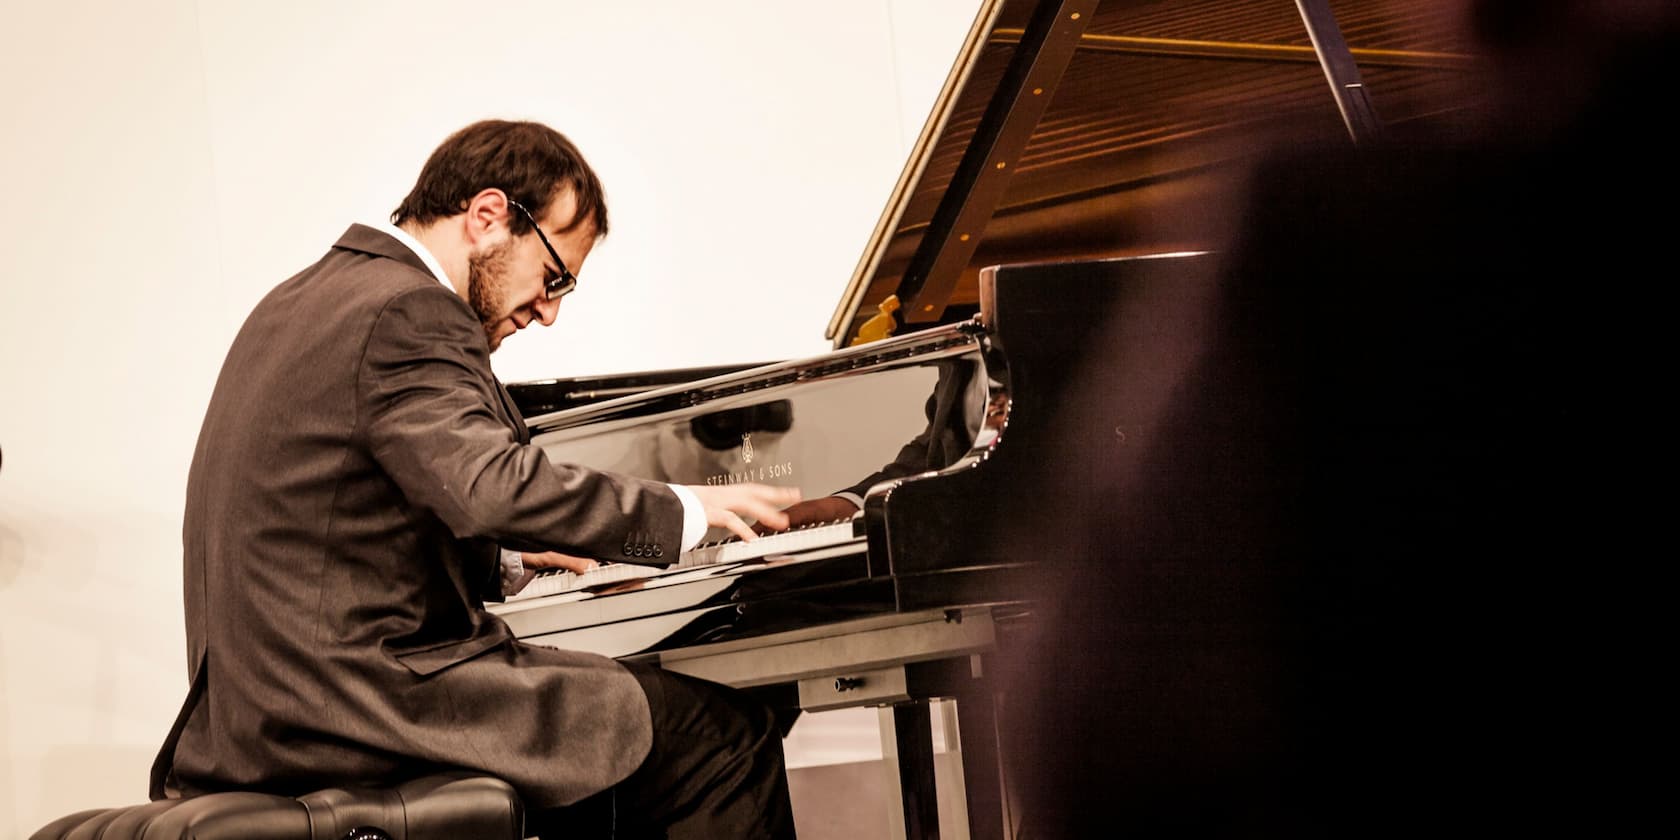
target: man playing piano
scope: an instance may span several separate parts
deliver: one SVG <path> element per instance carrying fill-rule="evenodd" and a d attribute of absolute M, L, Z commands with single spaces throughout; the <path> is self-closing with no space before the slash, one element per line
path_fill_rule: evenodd
<path fill-rule="evenodd" d="M 676 556 L 714 525 L 753 537 L 742 516 L 779 528 L 798 492 L 757 485 L 678 487 L 551 462 L 533 445 L 517 410 L 490 368 L 489 353 L 532 322 L 550 325 L 595 242 L 608 231 L 600 181 L 567 139 L 541 124 L 486 121 L 456 132 L 435 151 L 390 224 L 352 225 L 319 262 L 277 286 L 256 306 L 231 346 L 206 414 L 191 467 L 183 531 L 190 693 L 153 769 L 152 798 L 237 788 L 296 795 L 333 784 L 379 784 L 460 767 L 501 777 L 522 793 L 533 833 L 562 827 L 567 837 L 589 837 L 597 826 L 627 837 L 792 837 L 780 739 L 768 710 L 733 689 L 587 654 L 524 645 L 482 603 L 500 598 L 501 568 L 520 550 L 628 560 Z"/>

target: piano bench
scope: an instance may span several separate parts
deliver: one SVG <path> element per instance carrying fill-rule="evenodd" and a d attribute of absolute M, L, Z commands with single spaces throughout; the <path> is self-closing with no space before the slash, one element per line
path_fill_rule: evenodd
<path fill-rule="evenodd" d="M 292 840 L 523 840 L 523 804 L 509 784 L 491 777 L 461 773 L 444 773 L 422 777 L 390 788 L 326 789 L 295 798 L 250 792 L 221 792 L 184 799 L 168 799 L 129 807 L 82 811 L 59 819 L 35 832 L 29 840 Z"/>

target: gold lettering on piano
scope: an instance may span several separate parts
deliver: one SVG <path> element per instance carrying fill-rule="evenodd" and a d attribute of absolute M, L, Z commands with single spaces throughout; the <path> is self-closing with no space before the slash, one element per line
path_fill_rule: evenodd
<path fill-rule="evenodd" d="M 791 461 L 777 463 L 763 464 L 737 472 L 722 473 L 709 476 L 704 480 L 704 484 L 710 486 L 744 483 L 759 483 L 781 479 L 793 478 L 796 469 Z"/>

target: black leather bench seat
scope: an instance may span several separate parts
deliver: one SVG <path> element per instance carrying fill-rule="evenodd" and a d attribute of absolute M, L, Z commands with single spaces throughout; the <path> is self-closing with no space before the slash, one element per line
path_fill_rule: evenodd
<path fill-rule="evenodd" d="M 509 784 L 493 777 L 454 773 L 425 776 L 390 788 L 330 788 L 295 798 L 248 792 L 223 792 L 185 799 L 170 799 L 127 807 L 83 811 L 55 820 L 32 835 L 30 840 L 386 840 L 520 840 L 523 836 L 523 805 Z"/>

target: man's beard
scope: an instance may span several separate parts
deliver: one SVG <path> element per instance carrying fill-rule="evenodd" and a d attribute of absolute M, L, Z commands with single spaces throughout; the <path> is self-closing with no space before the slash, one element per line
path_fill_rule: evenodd
<path fill-rule="evenodd" d="M 488 342 L 494 342 L 494 328 L 504 317 L 502 310 L 506 300 L 508 265 L 513 244 L 510 240 L 469 255 L 468 302 L 480 320 Z"/>

